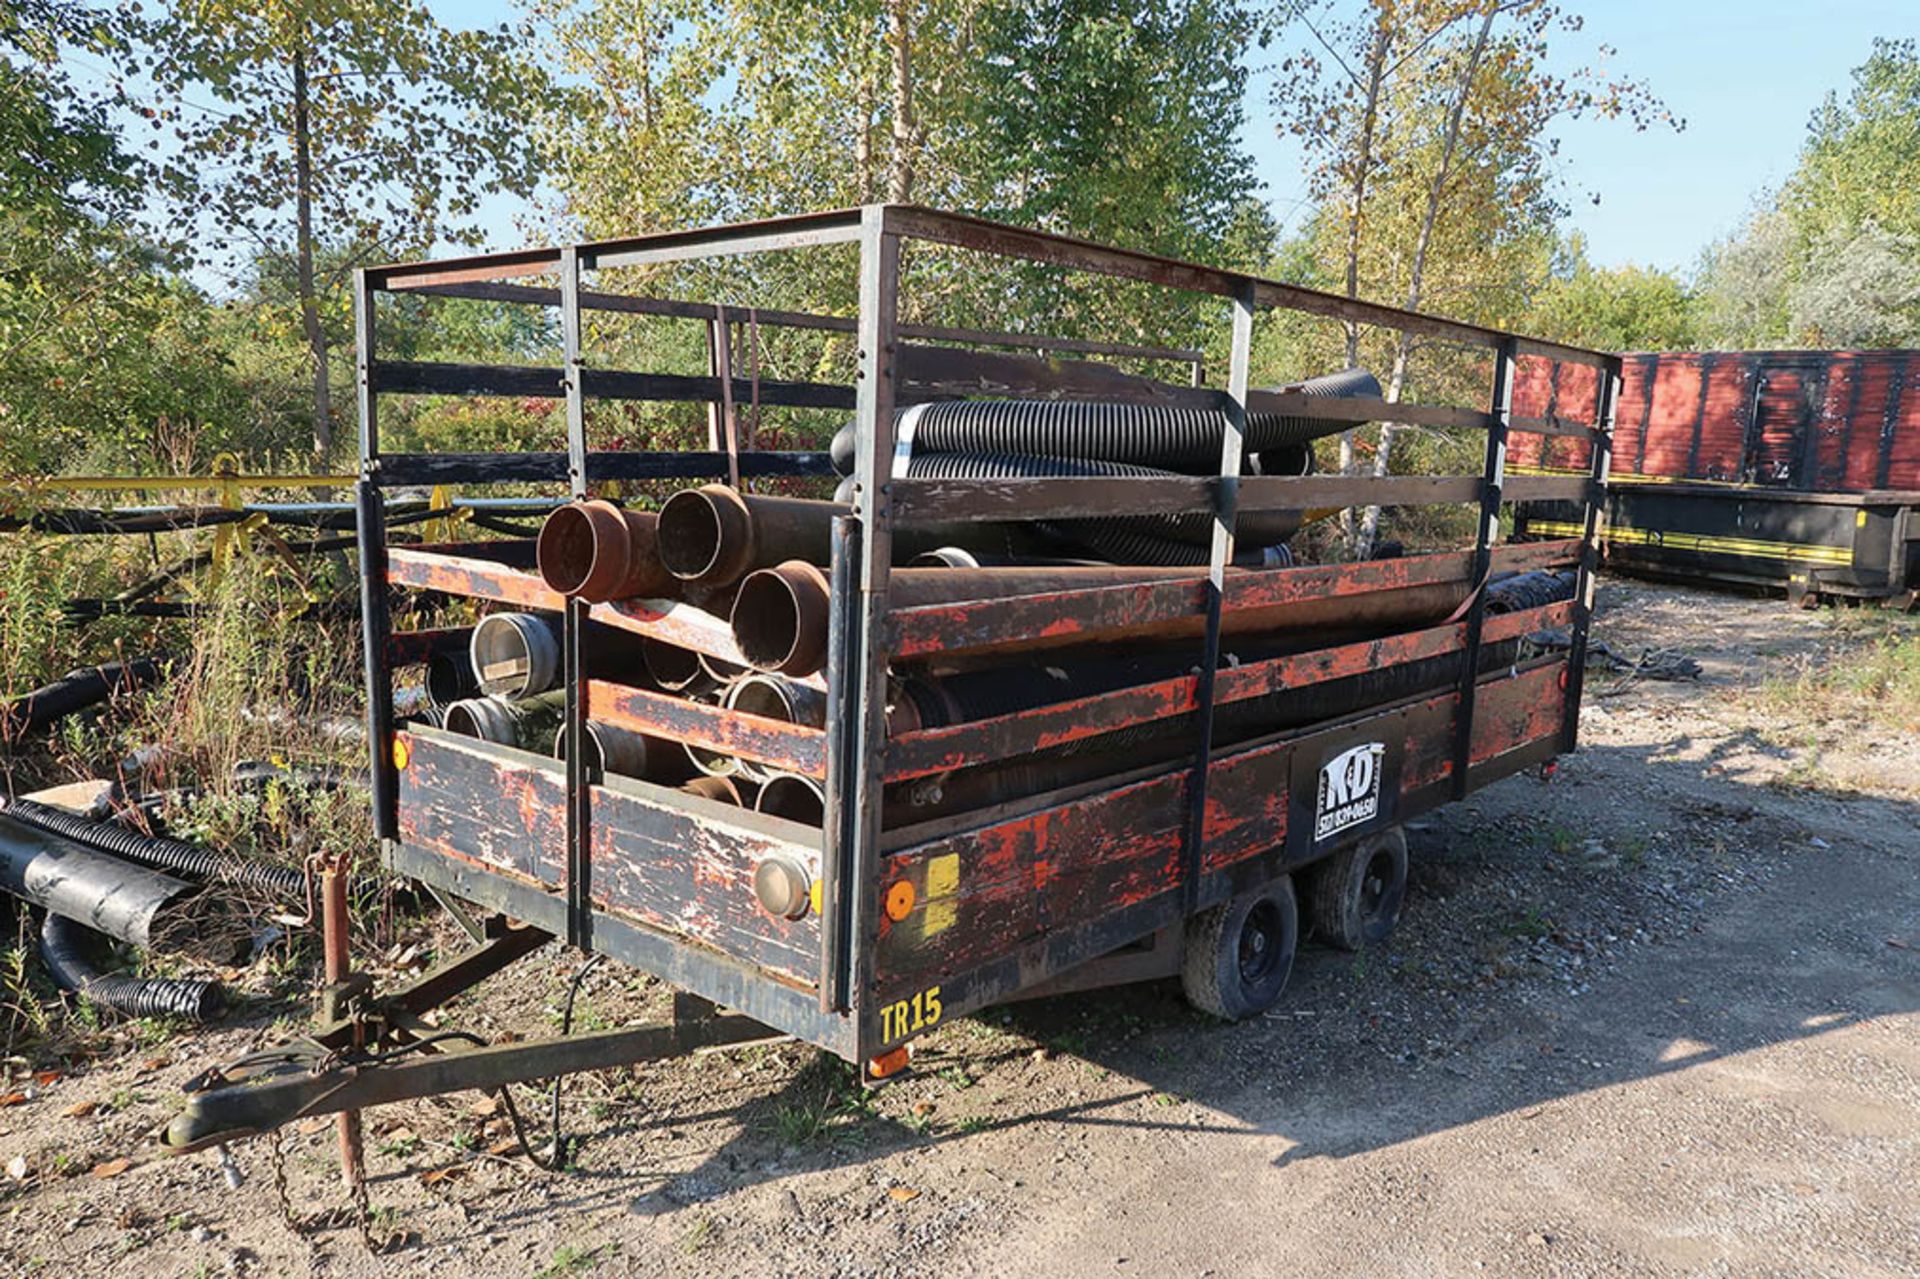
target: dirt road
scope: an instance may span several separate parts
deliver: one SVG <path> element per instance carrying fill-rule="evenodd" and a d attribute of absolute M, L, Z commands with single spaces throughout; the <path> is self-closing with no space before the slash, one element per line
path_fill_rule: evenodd
<path fill-rule="evenodd" d="M 25 1157 L 29 1174 L 1 1204 L 0 1270 L 82 1274 L 791 1275 L 1665 1274 L 1920 1275 L 1920 739 L 1859 712 L 1825 720 L 1753 686 L 1844 645 L 1846 617 L 1654 587 L 1609 584 L 1599 634 L 1628 656 L 1645 646 L 1684 648 L 1707 668 L 1700 684 L 1593 681 L 1583 747 L 1551 780 L 1511 778 L 1417 829 L 1409 917 L 1386 949 L 1360 957 L 1306 950 L 1281 1008 L 1237 1027 L 1207 1022 L 1162 986 L 1028 1004 L 943 1029 L 910 1080 L 864 1097 L 810 1050 L 760 1049 L 577 1081 L 568 1090 L 567 1127 L 587 1135 L 575 1174 L 550 1179 L 483 1152 L 501 1129 L 466 1097 L 393 1109 L 373 1139 L 375 1229 L 405 1235 L 394 1252 L 375 1258 L 338 1222 L 297 1235 L 282 1225 L 261 1142 L 235 1152 L 251 1179 L 229 1192 L 210 1158 L 164 1162 L 139 1149 L 132 1168 L 100 1180 L 85 1173 L 167 1115 L 171 1089 L 201 1064 L 269 1036 L 235 1031 L 72 1074 L 0 1114 L 0 1155 Z M 337 1204 L 327 1131 L 293 1140 L 289 1188 L 298 1214 Z M 531 969 L 522 1010 L 462 1010 L 533 1034 L 545 1030 L 571 962 L 556 954 Z M 640 978 L 608 973 L 589 979 L 588 1024 L 616 1022 L 660 1000 Z"/>

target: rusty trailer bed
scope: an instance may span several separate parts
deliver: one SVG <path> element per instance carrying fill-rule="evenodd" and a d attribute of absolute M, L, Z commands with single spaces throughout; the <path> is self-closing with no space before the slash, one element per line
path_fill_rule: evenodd
<path fill-rule="evenodd" d="M 1605 487 L 1617 358 L 1220 271 L 912 207 L 876 206 L 751 225 L 360 271 L 357 281 L 363 477 L 357 488 L 376 826 L 390 867 L 864 1065 L 946 1020 L 1039 987 L 1363 838 L 1574 747 L 1598 518 Z M 740 663 L 726 625 L 691 605 L 650 601 L 586 605 L 550 592 L 516 543 L 388 546 L 380 492 L 428 483 L 563 485 L 578 498 L 614 482 L 828 475 L 823 453 L 745 451 L 724 422 L 746 400 L 851 409 L 858 428 L 855 511 L 835 523 L 825 727 L 815 729 L 676 698 L 586 669 L 582 638 L 594 623 Z M 1488 397 L 1482 406 L 1368 404 L 1399 421 L 1485 434 L 1484 466 L 1467 476 L 1240 476 L 1238 432 L 1249 410 L 1327 416 L 1325 401 L 1248 386 L 1254 320 L 1272 309 L 1414 333 L 1484 352 Z M 810 251 L 838 244 L 857 256 L 858 315 L 758 314 L 756 322 L 845 332 L 859 348 L 852 384 L 760 382 L 719 360 L 709 378 L 596 368 L 587 357 L 582 314 L 630 310 L 708 322 L 724 352 L 740 311 L 597 291 L 598 277 L 706 257 Z M 893 471 L 895 410 L 909 403 L 973 393 L 1215 406 L 1223 417 L 1221 474 L 1157 479 L 966 481 L 904 478 Z M 933 606 L 894 607 L 887 596 L 894 532 L 936 522 L 1062 518 L 1146 511 L 1213 515 L 1212 567 L 1190 578 Z M 1225 385 L 1202 386 L 1199 353 L 910 325 L 902 317 L 900 251 L 914 241 L 1212 297 L 1227 318 Z M 392 628 L 391 591 L 431 591 L 561 615 L 567 704 L 564 761 L 397 720 L 393 672 L 428 646 Z M 1064 646 L 1158 627 L 1193 633 L 1188 674 L 945 727 L 889 727 L 890 666 L 1035 642 Z M 1240 514 L 1364 505 L 1462 504 L 1477 513 L 1466 548 L 1356 563 L 1231 570 Z M 476 297 L 559 309 L 564 357 L 556 369 L 410 364 L 380 358 L 375 307 L 383 295 Z M 625 727 L 819 780 L 827 801 L 818 827 L 713 802 L 664 785 L 589 771 L 581 745 L 589 722 Z M 482 455 L 407 454 L 382 449 L 377 405 L 392 394 L 552 395 L 566 403 L 567 452 Z M 1005 802 L 902 823 L 887 814 L 886 789 L 1132 731 L 1183 743 L 1174 755 Z M 1452 592 L 1459 605 L 1431 624 L 1223 667 L 1221 630 L 1239 611 L 1423 590 Z M 1444 685 L 1246 740 L 1217 740 L 1216 711 L 1250 699 L 1437 660 L 1456 672 Z M 687 401 L 714 406 L 711 447 L 695 453 L 589 449 L 586 406 L 598 399 Z M 1599 371 L 1592 405 L 1544 419 L 1512 416 L 1515 366 L 1528 359 L 1580 362 Z M 1507 436 L 1520 431 L 1576 436 L 1593 446 L 1585 475 L 1507 478 Z M 1485 608 L 1491 577 L 1541 567 L 1577 571 L 1574 599 L 1504 615 Z M 772 917 L 753 894 L 754 866 L 775 853 L 804 866 L 815 897 L 800 919 Z M 1519 499 L 1576 503 L 1574 537 L 1503 545 L 1502 511 Z M 1096 362 L 1145 355 L 1191 362 L 1194 386 L 1170 387 Z M 1571 642 L 1485 670 L 1484 652 L 1548 629 Z"/>

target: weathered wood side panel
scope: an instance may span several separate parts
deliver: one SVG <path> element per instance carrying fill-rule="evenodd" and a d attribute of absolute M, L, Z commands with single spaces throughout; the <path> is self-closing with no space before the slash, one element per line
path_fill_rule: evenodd
<path fill-rule="evenodd" d="M 610 911 L 716 949 L 809 985 L 817 979 L 820 949 L 817 916 L 810 913 L 799 921 L 772 918 L 759 907 L 752 885 L 754 866 L 766 855 L 779 850 L 799 859 L 816 878 L 819 872 L 818 844 L 771 834 L 772 821 L 700 799 L 639 784 L 591 787 L 592 892 L 595 903 Z M 795 836 L 805 835 L 804 828 L 792 826 Z"/>
<path fill-rule="evenodd" d="M 913 905 L 900 919 L 880 918 L 874 961 L 877 995 L 883 999 L 902 996 L 1021 950 L 1051 931 L 1079 926 L 1177 890 L 1187 772 L 1165 773 L 901 851 L 887 859 L 880 900 L 911 898 Z M 1298 734 L 1216 757 L 1209 773 L 1203 870 L 1214 873 L 1274 851 L 1287 841 L 1293 755 L 1306 735 Z M 1485 681 L 1478 691 L 1470 762 L 1475 766 L 1559 733 L 1565 662 L 1552 662 L 1511 677 Z M 1399 793 L 1403 798 L 1449 775 L 1452 735 L 1434 728 L 1451 717 L 1459 695 L 1450 692 L 1364 720 L 1371 734 L 1396 737 L 1401 754 Z"/>
<path fill-rule="evenodd" d="M 398 771 L 398 815 L 401 840 L 481 866 L 505 871 L 551 889 L 565 883 L 565 775 L 560 762 L 429 729 L 419 729 L 395 734 L 409 762 Z"/>

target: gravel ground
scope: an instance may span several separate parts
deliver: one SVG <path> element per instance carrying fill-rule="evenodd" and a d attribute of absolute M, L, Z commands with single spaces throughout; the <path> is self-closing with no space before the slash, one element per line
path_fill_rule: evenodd
<path fill-rule="evenodd" d="M 1550 782 L 1516 776 L 1413 829 L 1413 882 L 1407 919 L 1385 949 L 1359 957 L 1308 948 L 1279 1009 L 1232 1027 L 1192 1014 L 1168 984 L 1030 1003 L 942 1028 L 905 1081 L 862 1096 L 834 1063 L 793 1045 L 708 1055 L 569 1083 L 567 1127 L 586 1136 L 572 1174 L 548 1178 L 501 1154 L 505 1120 L 471 1095 L 388 1108 L 372 1129 L 374 1229 L 399 1241 L 373 1257 L 344 1218 L 327 1127 L 288 1136 L 289 1198 L 306 1232 L 284 1225 L 262 1141 L 234 1151 L 249 1180 L 230 1192 L 211 1157 L 163 1161 L 140 1138 L 168 1117 L 180 1082 L 205 1065 L 273 1037 L 265 1026 L 140 1047 L 67 1071 L 0 1109 L 0 1158 L 25 1174 L 0 1184 L 0 1269 L 9 1273 L 310 1275 L 893 1274 L 1198 1275 L 1230 1273 L 1920 1275 L 1920 737 L 1909 727 L 1756 691 L 1758 683 L 1836 660 L 1863 630 L 1859 616 L 1653 586 L 1608 583 L 1598 634 L 1623 654 L 1673 647 L 1702 661 L 1699 684 L 1591 679 L 1583 745 Z M 488 1033 L 550 1031 L 573 962 L 553 952 L 452 1019 Z M 665 993 L 631 972 L 590 976 L 581 1019 L 591 1027 L 657 1011 Z"/>

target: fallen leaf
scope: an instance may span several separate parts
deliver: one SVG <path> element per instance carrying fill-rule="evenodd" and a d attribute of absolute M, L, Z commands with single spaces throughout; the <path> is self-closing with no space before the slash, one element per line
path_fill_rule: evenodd
<path fill-rule="evenodd" d="M 28 1165 L 25 1156 L 16 1156 L 6 1164 L 6 1172 L 13 1180 L 20 1181 L 25 1180 L 28 1174 Z"/>
<path fill-rule="evenodd" d="M 49 1069 L 36 1072 L 33 1076 L 34 1083 L 41 1087 L 47 1087 L 63 1078 L 62 1071 Z"/>
<path fill-rule="evenodd" d="M 103 1180 L 118 1176 L 128 1170 L 132 1165 L 132 1160 L 123 1157 L 95 1165 L 91 1170 L 92 1177 Z"/>
<path fill-rule="evenodd" d="M 97 1101 L 81 1101 L 70 1106 L 62 1112 L 64 1116 L 72 1118 L 84 1118 L 94 1113 L 101 1104 Z"/>
<path fill-rule="evenodd" d="M 1913 950 L 1917 948 L 1910 943 L 1898 938 L 1887 938 L 1886 941 L 1889 946 L 1904 950 Z"/>
<path fill-rule="evenodd" d="M 476 1117 L 489 1117 L 498 1113 L 500 1109 L 500 1104 L 497 1096 L 488 1095 L 475 1100 L 467 1109 L 467 1113 Z"/>
<path fill-rule="evenodd" d="M 171 1058 L 162 1056 L 147 1059 L 141 1062 L 139 1069 L 144 1072 L 156 1071 L 171 1065 Z"/>
<path fill-rule="evenodd" d="M 888 1193 L 890 1197 L 897 1202 L 909 1202 L 919 1197 L 922 1192 L 910 1187 L 897 1185 L 889 1189 Z"/>
<path fill-rule="evenodd" d="M 456 1164 L 427 1171 L 420 1175 L 421 1184 L 430 1186 L 467 1175 L 471 1170 L 470 1165 Z"/>
<path fill-rule="evenodd" d="M 515 1154 L 520 1150 L 520 1144 L 517 1138 L 508 1138 L 493 1143 L 488 1149 L 488 1153 L 497 1156 Z"/>
<path fill-rule="evenodd" d="M 24 1092 L 15 1091 L 0 1095 L 0 1107 L 5 1107 L 23 1104 L 29 1099 Z"/>
<path fill-rule="evenodd" d="M 299 1135 L 308 1136 L 316 1134 L 324 1130 L 331 1125 L 332 1121 L 329 1117 L 314 1117 L 302 1121 L 296 1126 L 296 1130 Z"/>

